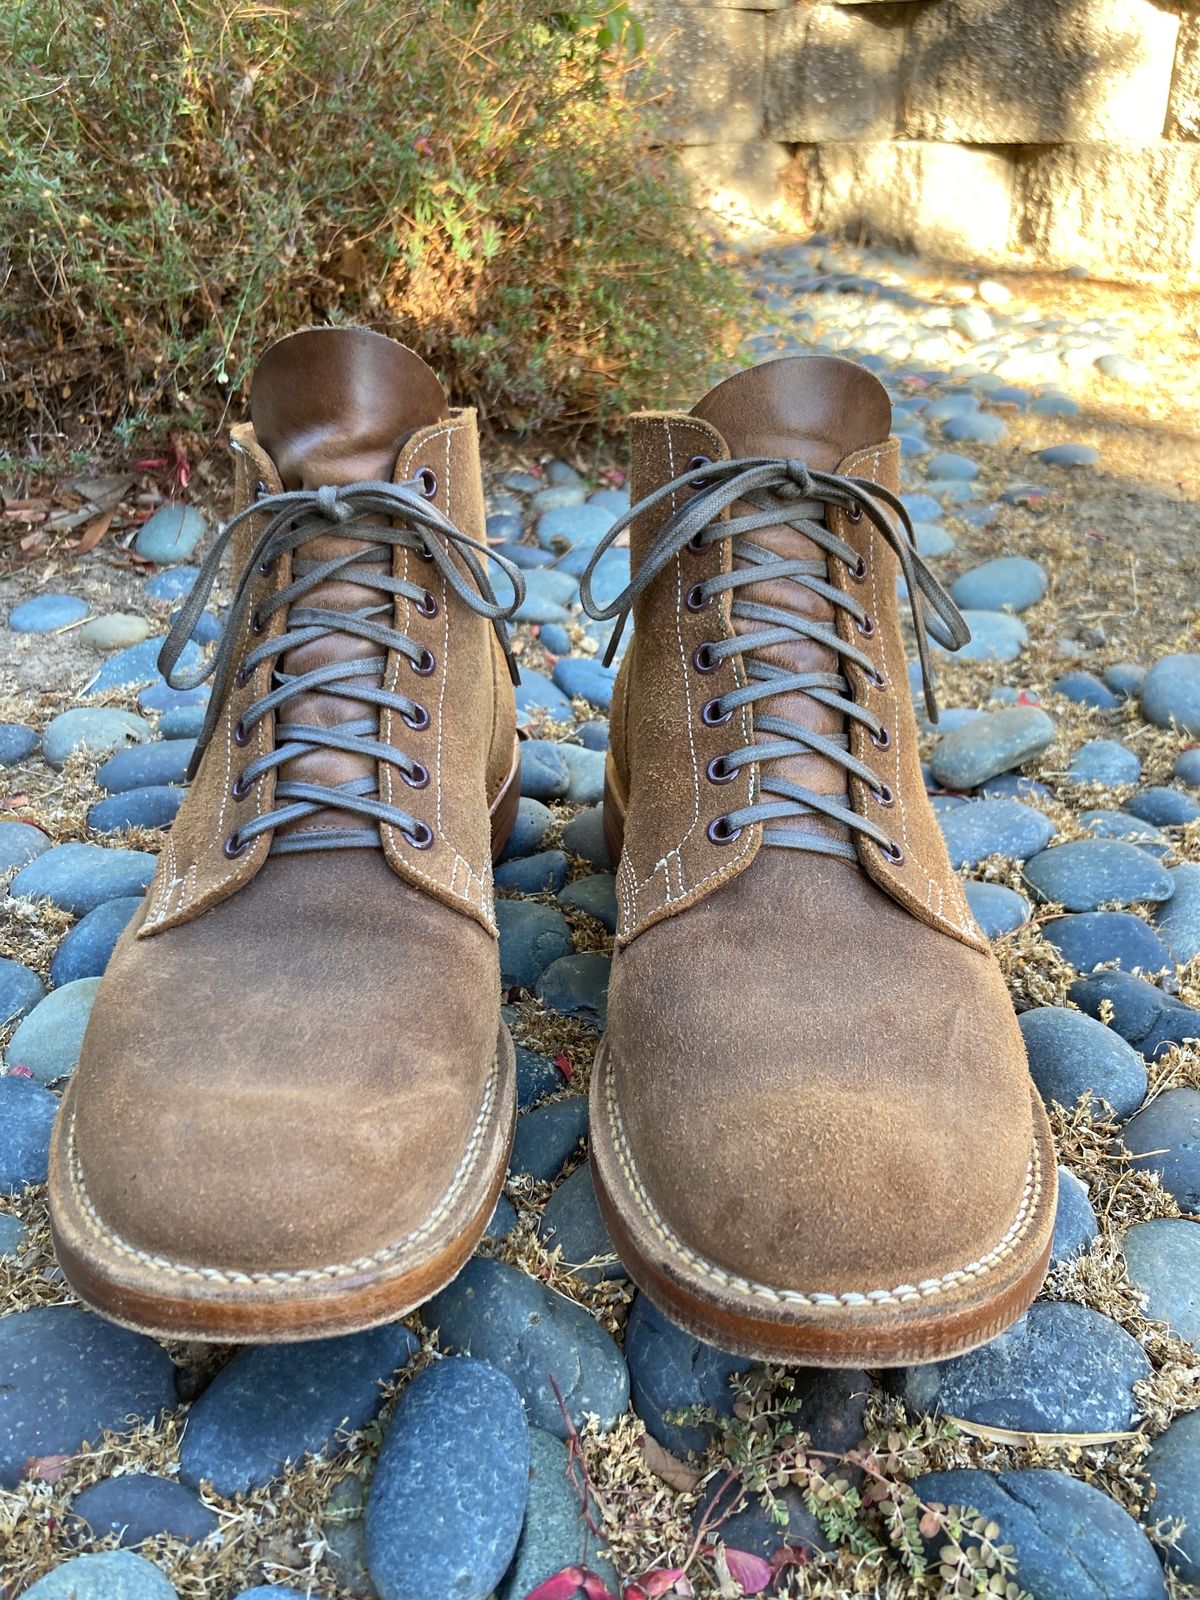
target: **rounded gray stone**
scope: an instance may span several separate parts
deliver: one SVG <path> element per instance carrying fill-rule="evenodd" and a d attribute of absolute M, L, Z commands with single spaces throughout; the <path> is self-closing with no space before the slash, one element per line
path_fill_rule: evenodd
<path fill-rule="evenodd" d="M 1087 1186 L 1066 1167 L 1058 1165 L 1058 1197 L 1051 1252 L 1051 1266 L 1061 1265 L 1086 1253 L 1099 1233 L 1099 1225 L 1090 1200 Z"/>
<path fill-rule="evenodd" d="M 590 1564 L 589 1553 L 598 1544 L 585 1519 L 583 1501 L 569 1473 L 570 1458 L 566 1447 L 559 1439 L 539 1428 L 529 1429 L 529 1487 L 524 1522 L 514 1559 L 497 1591 L 496 1600 L 525 1600 L 531 1590 L 566 1567 Z"/>
<path fill-rule="evenodd" d="M 1164 1548 L 1163 1557 L 1166 1565 L 1175 1571 L 1185 1583 L 1200 1584 L 1200 1410 L 1194 1410 L 1177 1418 L 1165 1432 L 1152 1442 L 1146 1462 L 1147 1472 L 1157 1491 L 1151 1509 L 1153 1517 L 1170 1523 L 1181 1522 L 1187 1523 L 1176 1547 Z"/>
<path fill-rule="evenodd" d="M 557 1186 L 538 1222 L 538 1235 L 547 1250 L 561 1249 L 561 1266 L 585 1282 L 592 1283 L 626 1277 L 625 1269 L 614 1249 L 599 1209 L 590 1164 L 585 1162 Z"/>
<path fill-rule="evenodd" d="M 1000 1525 L 1000 1541 L 1013 1547 L 1016 1586 L 1035 1600 L 1166 1600 L 1167 1592 L 1161 1566 L 1153 1546 L 1129 1513 L 1098 1488 L 1058 1471 L 1038 1468 L 999 1473 L 976 1469 L 959 1469 L 921 1475 L 912 1484 L 922 1503 L 971 1509 Z M 934 1557 L 944 1536 L 935 1533 L 930 1552 Z"/>
<path fill-rule="evenodd" d="M 567 1429 L 550 1379 L 554 1376 L 574 1426 L 581 1426 L 585 1414 L 596 1413 L 603 1431 L 610 1428 L 629 1402 L 629 1379 L 624 1360 L 612 1337 L 584 1309 L 505 1263 L 477 1257 L 471 1260 L 455 1280 L 423 1308 L 422 1318 L 427 1328 L 440 1330 L 441 1347 L 467 1353 L 498 1368 L 512 1380 L 524 1400 L 530 1423 L 564 1439 Z"/>
<path fill-rule="evenodd" d="M 968 880 L 962 886 L 970 910 L 981 930 L 989 940 L 995 940 L 1014 932 L 1029 922 L 1031 913 L 1029 902 L 1021 895 L 1004 885 Z"/>
<path fill-rule="evenodd" d="M 132 713 L 112 708 L 98 707 L 83 707 L 62 712 L 52 720 L 45 730 L 42 739 L 43 755 L 52 767 L 61 768 L 72 753 L 85 748 L 95 755 L 103 755 L 132 743 L 143 742 L 152 736 L 152 728 L 146 720 Z"/>
<path fill-rule="evenodd" d="M 84 1034 L 100 981 L 95 977 L 80 979 L 53 990 L 21 1021 L 5 1052 L 7 1068 L 26 1067 L 37 1082 L 45 1084 L 72 1073 L 78 1063 Z"/>
<path fill-rule="evenodd" d="M 1025 863 L 1023 877 L 1041 900 L 1062 905 L 1069 912 L 1090 912 L 1109 905 L 1121 908 L 1143 902 L 1160 903 L 1170 899 L 1174 891 L 1173 881 L 1157 860 L 1134 844 L 1108 839 L 1077 839 L 1045 850 Z"/>
<path fill-rule="evenodd" d="M 103 847 L 92 843 L 70 842 L 53 847 L 22 868 L 9 886 L 12 896 L 46 900 L 77 916 L 82 916 L 108 900 L 139 895 L 146 889 L 154 874 L 156 857 L 148 852 Z"/>
<path fill-rule="evenodd" d="M 0 822 L 0 873 L 24 866 L 51 848 L 51 840 L 41 829 L 29 824 L 18 822 Z"/>
<path fill-rule="evenodd" d="M 1167 875 L 1174 888 L 1171 898 L 1154 913 L 1154 922 L 1158 935 L 1166 947 L 1173 961 L 1180 965 L 1186 964 L 1200 954 L 1200 863 L 1188 862 L 1169 870 Z"/>
<path fill-rule="evenodd" d="M 677 1414 L 701 1405 L 719 1418 L 732 1417 L 735 1394 L 731 1384 L 754 1364 L 749 1359 L 723 1351 L 674 1324 L 659 1311 L 644 1293 L 637 1293 L 626 1328 L 625 1353 L 629 1368 L 634 1409 L 653 1438 L 678 1457 L 705 1450 L 713 1438 L 714 1425 L 704 1421 L 682 1421 Z"/>
<path fill-rule="evenodd" d="M 1186 1218 L 1160 1218 L 1132 1225 L 1122 1241 L 1130 1281 L 1144 1295 L 1147 1315 L 1168 1325 L 1179 1335 L 1193 1344 L 1200 1344 L 1200 1222 Z"/>
<path fill-rule="evenodd" d="M 98 1444 L 104 1430 L 124 1431 L 135 1420 L 149 1420 L 176 1403 L 174 1368 L 165 1351 L 153 1340 L 129 1331 L 71 1304 L 15 1311 L 0 1319 L 0 1372 L 4 1373 L 3 1403 L 0 1407 L 0 1487 L 15 1486 L 32 1457 L 75 1454 L 85 1441 Z"/>
<path fill-rule="evenodd" d="M 1161 727 L 1175 726 L 1182 732 L 1193 736 L 1200 733 L 1200 654 L 1170 654 L 1160 658 L 1151 667 L 1141 685 L 1140 700 L 1142 711 L 1149 721 Z"/>
<path fill-rule="evenodd" d="M 979 799 L 955 808 L 941 817 L 941 827 L 954 868 L 975 867 L 993 853 L 1021 862 L 1044 851 L 1054 836 L 1054 826 L 1042 812 L 1016 799 Z"/>
<path fill-rule="evenodd" d="M 195 508 L 181 504 L 167 504 L 155 511 L 138 532 L 134 543 L 137 553 L 146 559 L 159 564 L 186 562 L 206 535 L 205 520 Z"/>
<path fill-rule="evenodd" d="M 1140 776 L 1141 764 L 1136 753 L 1118 741 L 1106 739 L 1095 739 L 1083 744 L 1071 757 L 1066 770 L 1067 776 L 1076 783 L 1094 783 L 1109 786 L 1122 785 L 1136 782 Z"/>
<path fill-rule="evenodd" d="M 116 1533 L 119 1545 L 127 1548 L 164 1533 L 189 1542 L 201 1541 L 218 1530 L 219 1520 L 192 1490 L 172 1479 L 136 1471 L 100 1481 L 83 1490 L 71 1503 L 71 1514 L 82 1519 L 98 1539 Z"/>
<path fill-rule="evenodd" d="M 1183 1211 L 1200 1214 L 1200 1090 L 1185 1086 L 1166 1090 L 1157 1096 L 1128 1122 L 1122 1132 L 1122 1138 L 1134 1166 L 1157 1173 L 1164 1189 L 1174 1197 Z"/>
<path fill-rule="evenodd" d="M 129 1550 L 118 1549 L 73 1557 L 46 1575 L 25 1591 L 22 1600 L 176 1600 L 176 1591 L 164 1573 L 151 1562 Z"/>
<path fill-rule="evenodd" d="M 418 1347 L 413 1333 L 397 1322 L 367 1332 L 300 1343 L 251 1346 L 239 1350 L 191 1406 L 180 1449 L 180 1477 L 193 1488 L 206 1481 L 221 1495 L 230 1496 L 260 1487 L 278 1475 L 286 1465 L 329 1448 L 341 1431 L 362 1428 L 376 1416 L 384 1399 L 379 1385 L 405 1366 Z"/>
<path fill-rule="evenodd" d="M 1007 556 L 986 562 L 961 574 L 951 587 L 952 597 L 961 608 L 979 610 L 1000 610 L 1024 611 L 1043 597 L 1047 586 L 1047 576 L 1043 566 L 1027 557 Z"/>
<path fill-rule="evenodd" d="M 941 740 L 931 757 L 931 769 L 939 783 L 951 789 L 971 789 L 998 775 L 1021 765 L 1046 749 L 1055 738 L 1055 724 L 1045 712 L 1035 707 L 1010 707 L 980 715 Z"/>
<path fill-rule="evenodd" d="M 1043 1007 L 1024 1012 L 1018 1019 L 1027 1052 L 1031 1077 L 1047 1105 L 1057 1102 L 1070 1110 L 1088 1090 L 1106 1101 L 1121 1118 L 1130 1116 L 1144 1100 L 1148 1084 L 1147 1068 L 1140 1054 L 1113 1030 L 1082 1012 L 1060 1007 Z"/>
<path fill-rule="evenodd" d="M 1020 1431 L 1043 1432 L 1102 1432 L 1127 1430 L 1135 1424 L 1137 1416 L 1132 1384 L 1151 1375 L 1150 1362 L 1137 1341 L 1114 1321 L 1100 1313 L 1068 1302 L 1036 1302 L 1022 1318 L 988 1344 L 957 1358 L 904 1370 L 898 1384 L 905 1403 L 915 1414 L 942 1412 L 973 1422 Z"/>
<path fill-rule="evenodd" d="M 444 1360 L 417 1376 L 401 1393 L 381 1450 L 368 1497 L 365 1518 L 365 1550 L 371 1578 L 382 1600 L 478 1600 L 491 1594 L 509 1566 L 519 1540 L 529 1492 L 530 1442 L 520 1396 L 507 1376 L 478 1360 Z"/>

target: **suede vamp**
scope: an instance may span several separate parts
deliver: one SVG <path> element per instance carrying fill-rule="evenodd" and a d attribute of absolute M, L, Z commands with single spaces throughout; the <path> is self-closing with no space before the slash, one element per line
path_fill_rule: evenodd
<path fill-rule="evenodd" d="M 951 1273 L 993 1251 L 1014 1223 L 1021 1203 L 1033 1141 L 1029 1080 L 1019 1031 L 995 960 L 925 925 L 869 881 L 853 863 L 786 850 L 763 850 L 750 870 L 722 885 L 686 913 L 649 927 L 621 951 L 611 978 L 608 1034 L 619 1113 L 639 1176 L 669 1229 L 719 1267 L 757 1282 L 821 1294 L 868 1293 Z"/>
<path fill-rule="evenodd" d="M 398 876 L 375 849 L 274 856 L 242 891 L 158 939 L 136 939 L 137 918 L 117 947 L 92 1013 L 72 1090 L 76 1148 L 92 1201 L 105 1227 L 142 1252 L 222 1270 L 275 1272 L 355 1261 L 422 1228 L 454 1183 L 480 1112 L 496 1050 L 499 974 L 495 941 L 474 919 L 448 914 L 443 904 Z"/>

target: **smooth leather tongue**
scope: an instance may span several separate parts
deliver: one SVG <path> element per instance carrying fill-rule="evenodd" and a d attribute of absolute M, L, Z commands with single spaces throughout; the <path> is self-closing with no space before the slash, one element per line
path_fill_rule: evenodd
<path fill-rule="evenodd" d="M 415 429 L 448 418 L 447 398 L 436 376 L 416 354 L 389 338 L 364 329 L 320 328 L 298 332 L 274 344 L 262 358 L 250 386 L 250 414 L 257 440 L 275 462 L 285 489 L 342 485 L 365 480 L 390 480 L 404 438 Z"/>
<path fill-rule="evenodd" d="M 272 345 L 261 361 L 250 387 L 250 410 L 256 438 L 275 463 L 285 489 L 314 489 L 373 480 L 391 481 L 401 446 L 412 430 L 447 419 L 450 411 L 441 384 L 422 360 L 406 347 L 365 329 L 322 328 L 299 332 Z M 279 775 L 287 780 L 332 786 L 376 773 L 375 759 L 319 748 L 282 764 Z M 358 718 L 378 721 L 378 709 L 369 703 L 318 690 L 289 702 L 285 721 L 329 727 Z M 329 662 L 378 656 L 378 648 L 363 640 L 335 633 L 282 653 L 279 670 L 296 677 Z M 381 606 L 390 614 L 391 596 L 362 584 L 331 579 L 310 590 L 301 605 L 344 611 Z M 326 808 L 280 830 L 280 834 L 364 827 L 361 816 Z M 320 534 L 295 550 L 297 560 L 321 561 L 366 547 L 367 542 Z M 361 682 L 379 685 L 380 674 L 372 670 Z M 349 690 L 357 680 L 349 679 L 340 686 Z"/>
<path fill-rule="evenodd" d="M 778 456 L 800 459 L 815 470 L 834 471 L 841 460 L 858 449 L 886 441 L 891 429 L 891 403 L 881 383 L 864 368 L 837 356 L 800 356 L 769 361 L 725 380 L 693 407 L 692 414 L 718 428 L 734 456 Z"/>
<path fill-rule="evenodd" d="M 718 429 L 733 458 L 762 456 L 798 459 L 814 470 L 832 473 L 852 453 L 887 441 L 891 428 L 891 405 L 885 389 L 868 370 L 838 357 L 810 356 L 777 359 L 733 376 L 716 387 L 693 408 L 692 414 Z M 771 605 L 824 624 L 835 631 L 833 606 L 790 579 L 777 579 L 748 585 L 735 591 L 735 599 Z M 755 703 L 755 716 L 780 716 L 811 730 L 827 734 L 845 733 L 845 718 L 803 692 L 775 695 Z M 848 791 L 845 770 L 821 755 L 802 755 L 770 761 L 762 775 L 787 778 L 821 794 L 842 796 Z M 827 647 L 798 638 L 796 642 L 757 651 L 758 658 L 790 671 L 840 673 L 840 659 Z M 826 561 L 826 554 L 800 531 L 781 523 L 753 533 L 750 541 L 786 559 Z M 781 826 L 791 831 L 812 830 L 844 838 L 847 830 L 820 817 L 788 818 Z M 765 625 L 734 617 L 735 632 L 748 635 Z M 755 509 L 740 501 L 729 512 L 734 517 Z M 823 507 L 812 506 L 810 516 L 823 522 Z"/>

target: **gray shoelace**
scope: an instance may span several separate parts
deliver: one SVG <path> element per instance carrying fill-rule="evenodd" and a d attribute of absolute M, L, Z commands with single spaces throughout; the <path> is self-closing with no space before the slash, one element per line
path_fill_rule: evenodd
<path fill-rule="evenodd" d="M 415 732 L 429 725 L 429 713 L 414 697 L 383 688 L 388 652 L 403 654 L 418 677 L 430 675 L 437 664 L 430 650 L 393 626 L 394 597 L 403 597 L 425 616 L 436 615 L 437 601 L 422 584 L 391 575 L 393 548 L 410 549 L 437 568 L 456 595 L 495 626 L 514 682 L 519 681 L 504 624 L 524 598 L 525 583 L 518 567 L 460 531 L 432 503 L 428 480 L 419 475 L 412 482 L 363 481 L 346 486 L 263 494 L 222 528 L 161 650 L 158 667 L 172 688 L 190 689 L 213 677 L 213 689 L 188 776 L 192 777 L 218 722 L 231 680 L 244 685 L 258 666 L 300 646 L 342 633 L 379 647 L 379 654 L 324 664 L 302 674 L 290 675 L 275 665 L 271 690 L 248 706 L 233 734 L 237 743 L 248 743 L 256 723 L 307 693 L 330 694 L 392 710 Z M 377 777 L 366 775 L 335 786 L 279 778 L 275 787 L 275 808 L 241 825 L 224 844 L 228 855 L 238 856 L 260 835 L 329 808 L 360 815 L 370 826 L 275 835 L 270 849 L 279 853 L 326 847 L 379 846 L 379 822 L 396 826 L 420 849 L 433 844 L 432 830 L 405 810 L 379 800 Z M 408 753 L 380 740 L 377 715 L 327 727 L 279 719 L 271 750 L 249 762 L 233 783 L 234 798 L 244 798 L 257 778 L 321 747 L 390 764 L 412 788 L 424 787 L 430 777 L 424 765 Z M 268 518 L 247 558 L 214 657 L 196 673 L 176 675 L 176 666 L 213 587 L 223 554 L 235 529 L 250 517 Z M 287 610 L 285 631 L 249 649 L 240 663 L 234 661 L 253 601 L 253 585 L 281 555 L 321 536 L 370 542 L 320 561 L 294 558 L 291 583 L 259 602 L 250 621 L 255 634 L 263 632 L 276 611 Z M 302 603 L 306 594 L 334 578 L 384 592 L 387 600 L 346 612 Z M 498 599 L 487 576 L 486 559 L 494 560 L 512 583 L 515 598 L 507 605 Z"/>
<path fill-rule="evenodd" d="M 759 657 L 760 650 L 805 640 L 827 647 L 842 662 L 854 662 L 880 683 L 869 655 L 839 635 L 833 625 L 785 608 L 738 597 L 739 589 L 785 579 L 850 615 L 865 638 L 876 626 L 857 597 L 830 583 L 829 561 L 840 561 L 854 579 L 864 578 L 867 569 L 853 548 L 824 524 L 825 507 L 838 507 L 857 522 L 864 515 L 897 556 L 909 596 L 927 708 L 933 721 L 937 715 L 927 634 L 948 649 L 959 649 L 971 636 L 957 607 L 914 549 L 911 520 L 899 498 L 869 480 L 816 471 L 795 460 L 757 456 L 719 463 L 696 457 L 685 474 L 652 493 L 622 516 L 598 544 L 580 582 L 584 607 L 595 620 L 618 620 L 604 660 L 611 661 L 634 601 L 685 545 L 702 550 L 723 539 L 733 540 L 734 569 L 702 581 L 689 590 L 687 606 L 698 611 L 723 592 L 732 593 L 731 617 L 758 625 L 752 630 L 701 646 L 694 665 L 703 673 L 732 657 L 742 657 L 747 681 L 704 705 L 703 716 L 711 726 L 728 721 L 739 708 L 797 691 L 865 728 L 878 748 L 886 748 L 891 736 L 875 712 L 857 702 L 842 672 L 794 672 Z M 872 839 L 885 854 L 897 860 L 895 843 L 874 821 L 853 811 L 844 796 L 822 794 L 762 768 L 766 763 L 810 753 L 825 757 L 887 800 L 891 793 L 873 769 L 850 751 L 848 734 L 821 734 L 789 718 L 755 714 L 754 733 L 771 737 L 727 752 L 709 767 L 715 782 L 730 779 L 742 766 L 753 765 L 759 774 L 751 803 L 725 814 L 713 839 L 728 843 L 745 826 L 816 815 Z M 627 588 L 606 607 L 596 605 L 590 585 L 598 560 L 625 528 L 667 499 L 681 496 L 684 502 L 664 521 Z M 765 827 L 763 843 L 856 859 L 853 843 L 812 829 Z M 797 530 L 827 555 L 825 559 L 785 559 L 754 541 L 756 531 L 783 523 Z M 755 508 L 751 513 L 723 516 L 738 500 Z"/>

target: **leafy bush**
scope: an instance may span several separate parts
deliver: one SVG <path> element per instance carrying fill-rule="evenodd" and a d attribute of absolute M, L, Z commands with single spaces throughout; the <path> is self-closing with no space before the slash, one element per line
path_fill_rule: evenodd
<path fill-rule="evenodd" d="M 411 343 L 443 376 L 453 394 L 498 425 L 590 427 L 699 382 L 732 328 L 738 301 L 728 274 L 711 260 L 672 158 L 651 148 L 627 47 L 638 32 L 624 8 L 593 0 L 550 6 L 530 0 L 261 0 L 9 0 L 0 13 L 0 57 L 8 61 L 8 107 L 0 138 L 9 178 L 0 190 L 0 238 L 8 241 L 0 409 L 6 424 L 36 433 L 55 426 L 74 438 L 169 415 L 206 428 L 218 420 L 268 340 L 313 322 L 364 322 Z"/>

